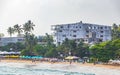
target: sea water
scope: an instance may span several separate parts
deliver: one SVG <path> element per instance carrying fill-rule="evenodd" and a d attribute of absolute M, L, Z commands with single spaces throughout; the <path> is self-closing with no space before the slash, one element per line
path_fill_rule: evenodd
<path fill-rule="evenodd" d="M 83 73 L 73 72 L 61 71 L 57 70 L 45 69 L 37 69 L 27 68 L 23 67 L 25 68 L 19 68 L 15 67 L 17 68 L 13 67 L 1 66 L 0 69 L 0 75 L 95 75 L 93 74 L 89 74 Z"/>
<path fill-rule="evenodd" d="M 75 72 L 60 70 L 58 70 L 50 68 L 48 65 L 45 67 L 46 66 L 42 67 L 44 65 L 41 65 L 41 66 L 37 64 L 38 65 L 33 64 L 35 65 L 31 64 L 28 65 L 28 64 L 17 63 L 0 63 L 0 75 L 96 75 L 94 74 L 83 73 Z"/>
<path fill-rule="evenodd" d="M 110 70 L 110 71 L 107 69 L 98 68 L 94 67 L 96 68 L 92 67 L 82 67 L 72 64 L 73 65 L 65 64 L 47 64 L 43 63 L 37 64 L 17 63 L 0 63 L 0 75 L 108 75 L 106 74 L 111 75 L 119 75 L 120 73 L 120 71 L 118 70 Z"/>

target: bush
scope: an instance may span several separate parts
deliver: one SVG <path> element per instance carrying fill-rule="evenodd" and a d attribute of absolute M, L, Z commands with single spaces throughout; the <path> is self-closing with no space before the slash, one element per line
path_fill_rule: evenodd
<path fill-rule="evenodd" d="M 31 50 L 25 49 L 24 48 L 21 52 L 21 55 L 30 56 L 32 55 L 30 51 Z"/>

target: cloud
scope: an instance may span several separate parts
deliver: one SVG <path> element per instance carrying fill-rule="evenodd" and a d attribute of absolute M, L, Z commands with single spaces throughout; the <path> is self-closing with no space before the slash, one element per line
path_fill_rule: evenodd
<path fill-rule="evenodd" d="M 6 30 L 9 26 L 12 26 L 16 24 L 23 24 L 28 20 L 32 20 L 36 25 L 34 33 L 38 35 L 42 34 L 42 35 L 46 33 L 46 32 L 51 33 L 51 25 L 57 24 L 68 23 L 77 22 L 82 20 L 84 22 L 94 23 L 101 24 L 105 24 L 109 25 L 113 22 L 118 23 L 120 18 L 117 16 L 120 16 L 120 14 L 118 14 L 120 7 L 118 3 L 120 3 L 119 0 L 89 0 L 91 1 L 85 0 L 0 0 L 0 27 L 2 27 L 1 32 L 6 32 L 5 34 L 7 34 Z"/>
<path fill-rule="evenodd" d="M 114 0 L 112 1 L 115 7 L 118 12 L 119 15 L 120 13 L 120 3 L 119 5 L 120 1 L 120 0 Z"/>

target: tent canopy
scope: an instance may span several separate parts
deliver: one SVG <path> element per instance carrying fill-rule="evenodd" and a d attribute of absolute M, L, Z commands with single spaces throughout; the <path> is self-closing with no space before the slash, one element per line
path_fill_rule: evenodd
<path fill-rule="evenodd" d="M 69 57 L 64 58 L 68 60 L 79 59 L 79 57 L 75 56 L 67 56 Z"/>

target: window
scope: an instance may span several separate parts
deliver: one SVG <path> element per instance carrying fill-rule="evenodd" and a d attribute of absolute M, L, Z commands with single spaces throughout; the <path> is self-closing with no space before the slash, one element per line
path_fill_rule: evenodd
<path fill-rule="evenodd" d="M 76 37 L 76 35 L 73 35 L 73 37 Z"/>
<path fill-rule="evenodd" d="M 100 29 L 103 29 L 103 27 L 100 27 Z"/>
<path fill-rule="evenodd" d="M 86 37 L 89 37 L 89 35 L 86 35 Z"/>
<path fill-rule="evenodd" d="M 63 28 L 63 26 L 60 27 Z"/>
<path fill-rule="evenodd" d="M 100 37 L 103 37 L 103 35 L 100 35 Z"/>
<path fill-rule="evenodd" d="M 93 28 L 96 29 L 96 27 Z"/>
<path fill-rule="evenodd" d="M 25 41 L 22 39 L 18 39 L 18 41 Z"/>
<path fill-rule="evenodd" d="M 81 28 L 81 26 L 78 27 Z"/>
<path fill-rule="evenodd" d="M 59 30 L 59 32 L 62 32 L 62 30 Z"/>
<path fill-rule="evenodd" d="M 86 31 L 86 33 L 89 33 L 89 31 Z"/>
<path fill-rule="evenodd" d="M 70 27 L 68 24 L 68 29 Z"/>
<path fill-rule="evenodd" d="M 107 26 L 105 26 L 105 29 L 107 29 Z"/>
<path fill-rule="evenodd" d="M 76 30 L 73 30 L 73 32 L 76 32 Z"/>
<path fill-rule="evenodd" d="M 103 33 L 103 31 L 99 31 L 102 33 Z"/>
<path fill-rule="evenodd" d="M 99 39 L 99 42 L 102 42 L 103 40 L 104 39 Z"/>
<path fill-rule="evenodd" d="M 61 35 L 64 37 L 66 37 L 66 35 Z"/>

